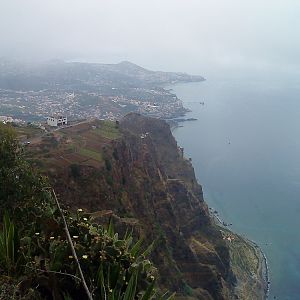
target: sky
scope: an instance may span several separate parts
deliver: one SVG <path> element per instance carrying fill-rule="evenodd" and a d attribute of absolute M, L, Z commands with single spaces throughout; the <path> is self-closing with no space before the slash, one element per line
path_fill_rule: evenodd
<path fill-rule="evenodd" d="M 143 0 L 0 0 L 0 57 L 34 60 L 58 59 L 110 63 L 128 60 L 153 70 L 184 71 L 194 73 L 206 73 L 213 69 L 218 70 L 228 69 L 243 70 L 254 70 L 259 72 L 262 68 L 280 72 L 289 69 L 299 69 L 300 62 L 300 0 Z"/>

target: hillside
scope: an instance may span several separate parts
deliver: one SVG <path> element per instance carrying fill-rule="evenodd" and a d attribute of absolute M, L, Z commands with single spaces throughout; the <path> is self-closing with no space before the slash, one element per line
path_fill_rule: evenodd
<path fill-rule="evenodd" d="M 0 78 L 0 89 L 21 90 L 33 90 L 37 91 L 41 89 L 49 89 L 80 90 L 94 90 L 98 88 L 117 86 L 120 88 L 137 87 L 148 87 L 178 82 L 201 81 L 205 79 L 201 76 L 191 75 L 184 73 L 153 71 L 148 70 L 128 61 L 124 61 L 116 64 L 86 63 L 80 62 L 66 62 L 58 60 L 40 63 L 21 63 L 17 61 L 7 61 L 0 58 L 0 67 L 1 71 Z"/>
<path fill-rule="evenodd" d="M 143 237 L 146 243 L 156 242 L 151 258 L 159 271 L 159 283 L 160 287 L 176 291 L 178 298 L 189 299 L 233 299 L 236 293 L 240 299 L 252 288 L 258 285 L 259 299 L 263 299 L 264 292 L 261 284 L 260 261 L 255 256 L 248 261 L 238 259 L 244 263 L 241 273 L 245 269 L 245 278 L 249 277 L 247 268 L 256 261 L 258 275 L 256 280 L 250 281 L 251 287 L 244 286 L 241 293 L 234 287 L 239 281 L 233 271 L 238 268 L 232 265 L 233 250 L 224 236 L 224 231 L 213 222 L 209 214 L 208 207 L 204 201 L 201 186 L 197 183 L 191 163 L 182 156 L 168 126 L 164 121 L 143 117 L 137 114 L 129 114 L 119 123 L 104 121 L 92 121 L 54 132 L 38 139 L 34 138 L 27 148 L 27 155 L 35 166 L 48 175 L 62 202 L 72 210 L 81 208 L 98 218 L 98 223 L 106 223 L 108 218 L 112 217 L 119 231 L 123 232 L 128 228 L 132 228 L 135 236 Z M 252 251 L 248 244 L 245 251 Z M 251 273 L 257 270 L 252 267 Z"/>

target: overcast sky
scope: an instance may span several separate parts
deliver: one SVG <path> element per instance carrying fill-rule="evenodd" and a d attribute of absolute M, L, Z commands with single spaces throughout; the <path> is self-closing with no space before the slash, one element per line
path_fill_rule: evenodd
<path fill-rule="evenodd" d="M 146 0 L 0 0 L 0 56 L 33 59 L 46 59 L 59 58 L 69 60 L 95 61 L 111 63 L 128 60 L 152 69 L 187 71 L 196 73 L 207 72 L 213 68 L 253 69 L 270 68 L 277 70 L 288 68 L 300 68 L 300 0 Z"/>

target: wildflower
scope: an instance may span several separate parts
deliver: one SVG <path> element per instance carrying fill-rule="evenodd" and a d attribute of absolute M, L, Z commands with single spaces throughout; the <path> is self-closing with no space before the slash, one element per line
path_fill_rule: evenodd
<path fill-rule="evenodd" d="M 152 281 L 156 278 L 152 275 L 151 274 L 150 278 Z"/>
<path fill-rule="evenodd" d="M 52 236 L 51 235 L 49 239 L 52 240 L 55 238 Z"/>
<path fill-rule="evenodd" d="M 80 208 L 76 210 L 79 212 L 82 212 L 84 210 Z"/>
<path fill-rule="evenodd" d="M 85 217 L 82 219 L 85 221 L 89 220 Z"/>
<path fill-rule="evenodd" d="M 71 255 L 69 255 L 69 259 L 73 259 L 73 256 Z"/>
<path fill-rule="evenodd" d="M 82 255 L 83 260 L 84 259 L 87 259 L 88 257 L 88 255 Z"/>
<path fill-rule="evenodd" d="M 38 236 L 41 234 L 38 232 L 36 232 L 35 235 Z"/>
<path fill-rule="evenodd" d="M 80 237 L 76 235 L 73 236 L 74 239 L 78 239 Z"/>

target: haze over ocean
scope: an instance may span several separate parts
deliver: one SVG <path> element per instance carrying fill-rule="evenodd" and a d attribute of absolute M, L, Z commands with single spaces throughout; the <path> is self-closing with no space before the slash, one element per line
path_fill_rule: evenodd
<path fill-rule="evenodd" d="M 186 156 L 192 158 L 197 178 L 203 187 L 205 198 L 209 206 L 215 208 L 226 222 L 233 223 L 232 230 L 256 241 L 266 254 L 269 262 L 271 283 L 271 300 L 275 296 L 279 299 L 299 299 L 300 291 L 300 236 L 299 232 L 300 224 L 300 134 L 300 81 L 292 74 L 282 77 L 261 73 L 254 76 L 245 76 L 216 77 L 211 78 L 204 82 L 175 85 L 171 87 L 177 95 L 192 112 L 186 116 L 199 119 L 196 121 L 183 123 L 183 127 L 175 129 L 173 133 L 180 145 L 184 147 Z M 205 102 L 204 107 L 197 102 Z"/>

